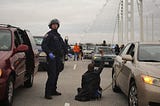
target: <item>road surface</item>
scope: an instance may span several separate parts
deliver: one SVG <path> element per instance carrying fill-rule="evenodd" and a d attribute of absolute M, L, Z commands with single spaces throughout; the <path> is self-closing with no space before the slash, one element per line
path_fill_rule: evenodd
<path fill-rule="evenodd" d="M 77 93 L 76 89 L 78 88 L 76 87 L 80 87 L 81 81 L 81 77 L 83 73 L 87 70 L 87 66 L 90 62 L 90 60 L 74 61 L 70 60 L 65 63 L 65 69 L 61 73 L 59 77 L 58 84 L 58 91 L 59 91 L 63 94 L 60 96 L 54 96 L 52 100 L 48 100 L 44 99 L 45 84 L 46 82 L 47 77 L 47 73 L 45 72 L 37 72 L 34 79 L 34 84 L 32 88 L 25 88 L 21 87 L 15 90 L 15 94 L 14 99 L 13 106 L 127 106 L 127 98 L 123 93 L 119 93 L 117 94 L 113 92 L 111 87 L 103 92 L 103 96 L 101 100 L 91 101 L 87 102 L 83 102 L 75 101 L 74 98 Z M 111 82 L 111 68 L 107 67 L 106 67 L 101 74 L 101 86 L 103 89 L 107 87 Z"/>

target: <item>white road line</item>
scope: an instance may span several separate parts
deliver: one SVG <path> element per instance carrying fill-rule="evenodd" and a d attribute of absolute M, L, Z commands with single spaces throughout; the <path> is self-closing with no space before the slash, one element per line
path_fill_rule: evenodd
<path fill-rule="evenodd" d="M 75 70 L 77 66 L 77 64 L 74 64 L 73 70 Z"/>
<path fill-rule="evenodd" d="M 65 103 L 64 106 L 70 106 L 70 103 Z"/>

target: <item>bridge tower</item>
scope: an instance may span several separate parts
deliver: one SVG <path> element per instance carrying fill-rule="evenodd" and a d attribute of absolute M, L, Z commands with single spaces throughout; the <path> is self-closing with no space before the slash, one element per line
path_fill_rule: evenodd
<path fill-rule="evenodd" d="M 118 16 L 118 29 L 119 27 L 118 34 L 118 43 L 121 44 L 123 43 L 123 16 L 124 18 L 123 13 L 124 15 L 123 9 L 124 11 L 123 6 L 123 0 L 121 0 L 120 3 L 120 8 L 119 6 L 120 10 Z"/>
<path fill-rule="evenodd" d="M 143 28 L 143 0 L 137 0 L 138 4 L 137 2 L 139 14 L 140 18 L 140 41 L 144 41 L 144 37 Z"/>
<path fill-rule="evenodd" d="M 134 0 L 125 0 L 125 33 L 126 43 L 129 41 L 134 41 Z M 129 38 L 130 36 L 130 40 Z"/>

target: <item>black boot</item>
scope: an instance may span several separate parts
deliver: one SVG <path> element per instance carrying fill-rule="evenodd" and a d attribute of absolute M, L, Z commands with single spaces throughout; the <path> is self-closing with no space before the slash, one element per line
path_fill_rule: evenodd
<path fill-rule="evenodd" d="M 47 99 L 51 100 L 52 98 L 53 97 L 49 95 L 45 95 L 45 99 Z"/>
<path fill-rule="evenodd" d="M 57 91 L 56 91 L 52 93 L 53 96 L 57 96 L 61 95 L 61 93 Z"/>

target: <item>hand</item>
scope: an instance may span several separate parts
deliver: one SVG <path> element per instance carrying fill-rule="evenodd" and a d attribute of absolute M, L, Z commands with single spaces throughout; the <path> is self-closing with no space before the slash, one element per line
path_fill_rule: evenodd
<path fill-rule="evenodd" d="M 56 56 L 52 53 L 49 53 L 49 58 L 53 60 L 55 57 Z"/>
<path fill-rule="evenodd" d="M 100 50 L 99 53 L 100 51 L 101 56 L 104 56 L 104 50 Z"/>

